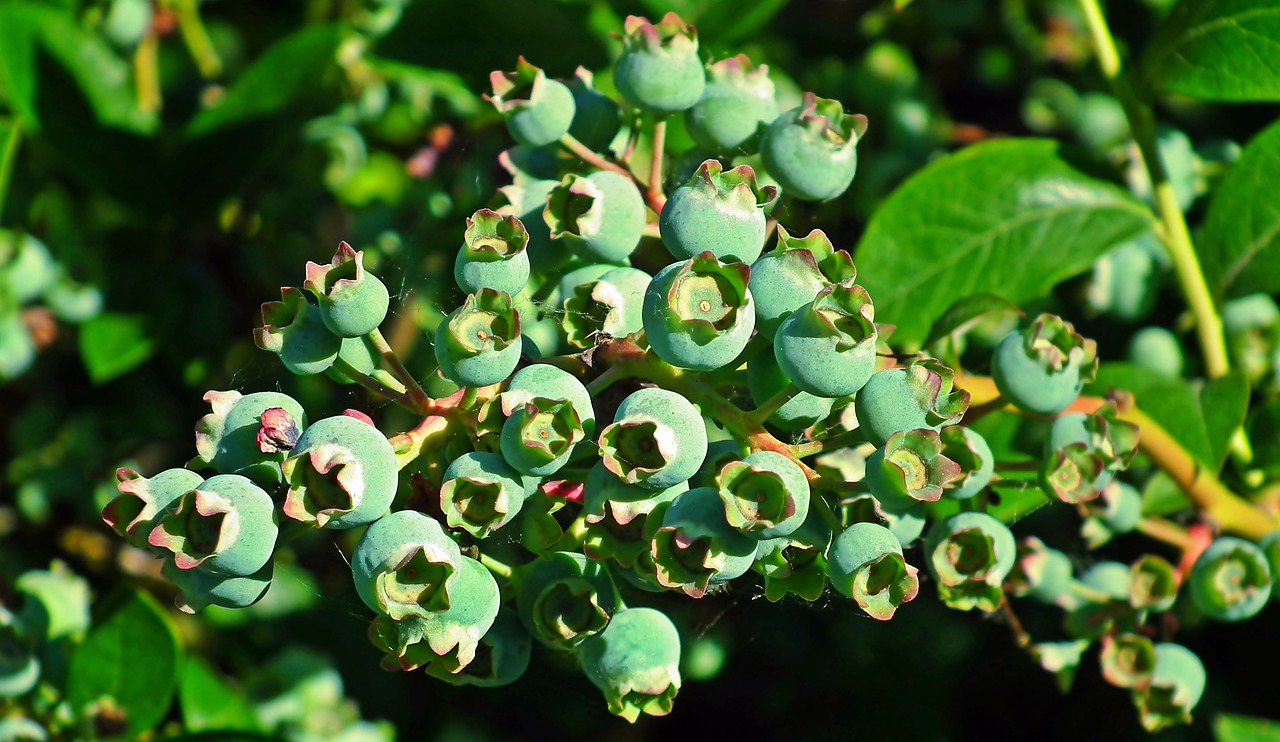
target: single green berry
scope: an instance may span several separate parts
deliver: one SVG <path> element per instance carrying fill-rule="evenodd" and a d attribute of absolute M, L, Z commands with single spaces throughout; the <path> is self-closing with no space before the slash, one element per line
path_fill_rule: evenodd
<path fill-rule="evenodd" d="M 10 311 L 0 308 L 0 382 L 18 377 L 29 369 L 36 358 L 37 350 L 34 340 L 19 311 Z"/>
<path fill-rule="evenodd" d="M 705 252 L 687 260 L 669 265 L 657 274 L 646 290 L 643 305 L 643 326 L 651 348 L 663 360 L 678 367 L 701 371 L 718 369 L 734 360 L 745 348 L 754 328 L 755 315 L 748 287 L 749 267 L 741 263 L 722 263 L 711 252 Z"/>
<path fill-rule="evenodd" d="M 462 528 L 476 538 L 484 538 L 508 523 L 519 513 L 526 496 L 526 488 L 520 473 L 501 457 L 493 454 L 472 452 L 464 454 L 453 461 L 444 473 L 444 482 L 440 490 L 440 504 L 450 528 Z"/>
<path fill-rule="evenodd" d="M 1161 264 L 1163 248 L 1159 243 L 1159 239 L 1145 236 L 1121 244 L 1099 257 L 1095 262 L 1084 291 L 1083 301 L 1093 310 L 1125 323 L 1139 322 L 1151 314 L 1159 294 L 1160 280 L 1165 270 Z"/>
<path fill-rule="evenodd" d="M 549 195 L 559 184 L 559 180 L 549 179 L 534 180 L 517 178 L 517 183 L 499 188 L 499 194 L 508 202 L 496 210 L 501 214 L 515 216 L 525 226 L 529 238 L 526 249 L 531 265 L 537 265 L 540 271 L 555 271 L 571 258 L 571 253 L 563 240 L 551 240 L 550 228 L 544 217 Z"/>
<path fill-rule="evenodd" d="M 512 375 L 500 397 L 503 414 L 509 416 L 536 397 L 569 402 L 586 436 L 593 437 L 595 433 L 595 416 L 591 396 L 585 386 L 573 375 L 555 366 L 548 364 L 532 364 L 521 369 Z"/>
<path fill-rule="evenodd" d="M 939 596 L 948 606 L 958 610 L 969 610 L 976 608 L 988 613 L 998 609 L 1003 599 L 1002 584 L 1014 566 L 1018 554 L 1014 538 L 1006 526 L 991 516 L 978 512 L 960 512 L 933 526 L 926 538 L 924 551 L 931 572 L 938 583 Z"/>
<path fill-rule="evenodd" d="M 632 608 L 617 612 L 603 632 L 582 643 L 578 653 L 585 674 L 604 694 L 610 711 L 634 723 L 641 713 L 659 717 L 670 712 L 674 698 L 680 687 L 680 639 L 676 628 L 664 614 L 652 608 Z"/>
<path fill-rule="evenodd" d="M 618 173 L 601 170 L 587 175 L 569 174 L 548 194 L 543 218 L 550 230 L 550 240 L 565 243 L 571 251 L 585 260 L 617 264 L 627 259 L 639 244 L 647 221 L 645 204 L 641 193 L 630 179 Z"/>
<path fill-rule="evenodd" d="M 1130 566 L 1130 587 L 1129 602 L 1135 609 L 1162 612 L 1170 610 L 1175 603 L 1180 583 L 1180 577 L 1175 567 L 1165 559 L 1157 555 L 1148 554 L 1141 557 Z"/>
<path fill-rule="evenodd" d="M 523 474 L 536 477 L 549 476 L 563 467 L 568 461 L 576 446 L 584 437 L 583 427 L 572 404 L 568 401 L 534 397 L 511 413 L 503 425 L 500 442 L 502 454 L 511 467 Z"/>
<path fill-rule="evenodd" d="M 398 621 L 410 616 L 429 618 L 449 608 L 453 599 L 454 579 L 463 561 L 458 547 L 435 519 L 415 511 L 403 510 L 392 512 L 371 524 L 359 541 L 352 555 L 350 564 L 357 593 L 370 610 Z"/>
<path fill-rule="evenodd" d="M 515 313 L 519 318 L 522 340 L 522 353 L 530 358 L 547 358 L 567 352 L 562 325 L 562 312 L 545 302 L 535 300 L 529 285 L 525 290 L 512 297 L 512 306 Z"/>
<path fill-rule="evenodd" d="M 887 512 L 907 512 L 926 502 L 936 502 L 941 498 L 945 488 L 964 472 L 957 463 L 943 454 L 943 444 L 938 433 L 930 428 L 895 432 L 882 447 L 867 458 L 865 483 L 882 506 Z"/>
<path fill-rule="evenodd" d="M 758 541 L 753 569 L 764 577 L 765 597 L 771 602 L 778 602 L 791 593 L 809 602 L 818 601 L 824 594 L 827 581 L 826 553 L 832 540 L 832 531 L 815 508 L 810 508 L 809 515 L 799 528 L 786 536 Z"/>
<path fill-rule="evenodd" d="M 779 429 L 790 432 L 802 431 L 825 419 L 831 414 L 836 402 L 834 398 L 816 396 L 807 392 L 791 389 L 796 393 L 770 415 L 768 422 Z M 746 373 L 747 387 L 753 401 L 758 407 L 791 387 L 792 381 L 779 366 L 772 347 L 764 346 L 749 359 Z"/>
<path fill-rule="evenodd" d="M 102 511 L 103 521 L 120 536 L 137 548 L 149 548 L 148 537 L 158 520 L 172 502 L 185 493 L 196 488 L 204 481 L 203 477 L 189 470 L 177 468 L 165 470 L 150 479 L 129 468 L 119 468 L 116 473 L 119 494 Z"/>
<path fill-rule="evenodd" d="M 834 284 L 820 290 L 811 303 L 795 310 L 779 326 L 774 339 L 774 352 L 779 366 L 797 387 L 816 396 L 839 397 L 854 394 L 868 382 L 875 370 L 877 334 L 874 322 L 874 308 L 866 291 L 858 285 Z"/>
<path fill-rule="evenodd" d="M 303 523 L 311 523 L 321 528 L 343 529 L 371 523 L 387 514 L 398 487 L 398 463 L 392 446 L 376 427 L 353 416 L 339 415 L 317 421 L 303 433 L 282 468 L 289 488 L 282 509 L 283 515 Z"/>
<path fill-rule="evenodd" d="M 1037 537 L 1028 537 L 1017 545 L 1016 562 L 1005 583 L 1015 596 L 1028 596 L 1042 603 L 1062 605 L 1071 603 L 1071 592 L 1073 585 L 1073 566 L 1069 557 L 1062 552 L 1048 547 Z"/>
<path fill-rule="evenodd" d="M 857 168 L 856 145 L 868 129 L 866 116 L 846 114 L 839 101 L 820 98 L 812 93 L 805 93 L 801 105 L 782 114 L 770 124 L 761 137 L 760 150 L 767 170 L 790 196 L 809 201 L 824 201 L 837 197 L 846 191 L 852 182 Z"/>
<path fill-rule="evenodd" d="M 774 85 L 768 75 L 768 67 L 764 64 L 756 68 L 746 55 L 740 54 L 706 65 L 706 84 L 701 97 L 696 104 L 685 112 L 685 122 L 690 135 L 699 146 L 718 153 L 749 153 L 754 151 L 760 130 L 778 116 Z"/>
<path fill-rule="evenodd" d="M 544 71 L 520 57 L 517 61 L 516 70 L 508 73 L 497 71 L 491 73 L 490 78 L 493 94 L 487 98 L 503 117 L 510 135 L 523 146 L 540 147 L 556 142 L 568 132 L 575 115 L 575 98 L 567 86 L 560 82 L 546 77 Z"/>
<path fill-rule="evenodd" d="M 379 615 L 370 627 L 369 635 L 373 644 L 387 654 L 382 666 L 392 669 L 412 670 L 429 663 L 441 665 L 441 669 L 452 674 L 460 672 L 472 662 L 476 655 L 481 639 L 494 623 L 500 608 L 499 588 L 492 574 L 476 560 L 463 556 L 456 572 L 449 582 L 449 605 L 427 616 L 412 614 L 398 620 Z"/>
<path fill-rule="evenodd" d="M 1172 379 L 1181 378 L 1185 365 L 1185 359 L 1182 348 L 1182 344 L 1174 334 L 1165 328 L 1152 326 L 1138 331 L 1130 340 L 1127 351 L 1127 360 L 1158 377 Z"/>
<path fill-rule="evenodd" d="M 1074 504 L 1095 499 L 1112 481 L 1114 472 L 1126 469 L 1137 450 L 1138 430 L 1137 425 L 1119 419 L 1115 406 L 1108 404 L 1091 414 L 1073 413 L 1060 416 L 1054 421 L 1045 445 L 1045 463 L 1041 473 L 1042 481 L 1050 491 L 1065 502 Z"/>
<path fill-rule="evenodd" d="M 794 461 L 781 454 L 770 451 L 759 451 L 749 455 L 740 461 L 730 461 L 722 467 L 716 479 L 716 488 L 723 503 L 726 520 L 733 527 L 753 538 L 761 540 L 786 536 L 798 529 L 808 516 L 811 495 L 809 483 L 804 473 Z"/>
<path fill-rule="evenodd" d="M 1223 537 L 1215 540 L 1197 559 L 1189 575 L 1191 595 L 1197 607 L 1209 618 L 1221 621 L 1241 621 L 1256 615 L 1267 603 L 1271 595 L 1272 577 L 1269 564 L 1264 552 L 1254 543 L 1231 537 Z"/>
<path fill-rule="evenodd" d="M 621 129 L 621 115 L 618 105 L 613 99 L 596 89 L 593 74 L 584 67 L 579 66 L 567 84 L 574 97 L 575 105 L 575 114 L 568 133 L 591 150 L 598 151 L 606 150 Z"/>
<path fill-rule="evenodd" d="M 455 281 L 462 290 L 470 293 L 489 288 L 515 296 L 526 286 L 530 273 L 529 257 L 525 249 L 530 238 L 523 224 L 514 216 L 503 216 L 489 209 L 480 209 L 468 218 L 462 246 L 455 261 L 454 272 Z"/>
<path fill-rule="evenodd" d="M 529 634 L 548 647 L 565 650 L 573 648 L 604 630 L 618 606 L 613 585 L 603 565 L 575 552 L 554 552 L 529 565 L 521 579 L 517 603 L 520 618 Z"/>
<path fill-rule="evenodd" d="M 1168 643 L 1155 644 L 1155 666 L 1148 688 L 1134 693 L 1134 701 L 1139 711 L 1142 724 L 1151 733 L 1170 725 L 1190 723 L 1192 710 L 1200 700 L 1206 686 L 1206 674 L 1203 664 L 1195 654 L 1180 645 Z"/>
<path fill-rule="evenodd" d="M 374 275 L 366 271 L 362 263 L 363 251 L 354 251 L 347 242 L 342 242 L 330 263 L 323 265 L 307 262 L 304 287 L 316 297 L 324 324 L 335 334 L 342 337 L 355 337 L 367 334 L 377 329 L 385 318 L 389 307 L 389 293 L 385 285 Z"/>
<path fill-rule="evenodd" d="M 435 356 L 442 374 L 462 386 L 479 387 L 499 383 L 511 375 L 519 361 L 522 346 L 520 318 L 514 308 L 509 294 L 486 288 L 468 295 L 462 306 L 450 314 L 437 330 L 435 337 Z"/>
<path fill-rule="evenodd" d="M 992 361 L 992 376 L 1001 395 L 1024 411 L 1044 415 L 1058 414 L 1074 402 L 1085 384 L 1093 380 L 1097 370 L 1096 343 L 1076 333 L 1072 325 L 1055 315 L 1043 314 L 1021 332 L 1010 333 L 996 346 Z"/>
<path fill-rule="evenodd" d="M 182 570 L 199 569 L 217 577 L 245 577 L 258 572 L 271 559 L 278 533 L 271 496 L 244 476 L 223 473 L 210 478 L 177 498 L 158 519 L 148 538 L 149 545 L 172 553 L 175 565 Z"/>
<path fill-rule="evenodd" d="M 259 392 L 243 395 L 235 391 L 208 391 L 203 399 L 211 405 L 212 412 L 199 420 L 195 428 L 197 455 L 191 464 L 210 467 L 222 473 L 240 473 L 264 485 L 277 484 L 281 479 L 280 464 L 292 449 L 306 425 L 306 415 L 299 403 L 287 395 L 276 392 Z"/>
<path fill-rule="evenodd" d="M 1100 490 L 1100 497 L 1084 504 L 1084 510 L 1087 514 L 1081 528 L 1081 533 L 1090 548 L 1099 548 L 1114 536 L 1131 532 L 1136 528 L 1142 516 L 1142 496 L 1135 488 L 1123 482 L 1113 481 Z"/>
<path fill-rule="evenodd" d="M 162 574 L 174 584 L 180 591 L 174 600 L 175 607 L 185 613 L 194 614 L 211 605 L 236 609 L 249 607 L 263 598 L 270 588 L 275 566 L 270 561 L 256 573 L 247 576 L 219 577 L 198 569 L 183 570 L 178 568 L 174 562 L 166 561 L 162 567 Z"/>
<path fill-rule="evenodd" d="M 686 259 L 708 251 L 722 261 L 750 263 L 759 258 L 766 236 L 766 213 L 778 199 L 778 189 L 773 186 L 757 184 L 754 171 L 748 166 L 744 165 L 725 171 L 719 160 L 709 159 L 702 163 L 690 181 L 674 191 L 664 205 L 659 218 L 661 237 L 669 252 L 678 259 Z"/>
<path fill-rule="evenodd" d="M 601 431 L 598 442 L 605 467 L 624 482 L 653 490 L 665 489 L 686 481 L 698 471 L 707 453 L 707 436 L 701 414 L 694 405 L 678 393 L 658 388 L 643 388 L 627 396 L 619 406 L 613 422 Z"/>
<path fill-rule="evenodd" d="M 1146 689 L 1151 682 L 1156 662 L 1156 654 L 1154 645 L 1148 637 L 1134 633 L 1124 633 L 1113 636 L 1103 636 L 1100 662 L 1104 678 L 1111 684 L 1117 687 L 1131 689 Z"/>
<path fill-rule="evenodd" d="M 563 294 L 564 328 L 569 344 L 577 348 L 591 348 L 601 339 L 623 337 L 640 331 L 643 327 L 642 309 L 644 296 L 652 278 L 644 271 L 629 267 L 611 267 L 608 271 L 593 280 L 578 283 Z"/>
<path fill-rule="evenodd" d="M 848 252 L 835 250 L 828 237 L 820 230 L 814 229 L 805 237 L 793 237 L 783 226 L 777 225 L 778 241 L 775 249 L 752 262 L 749 286 L 755 304 L 758 330 L 769 338 L 773 337 L 783 320 L 794 311 L 812 303 L 819 291 L 833 283 L 852 283 L 856 276 L 856 271 Z"/>
<path fill-rule="evenodd" d="M 712 584 L 725 582 L 739 577 L 749 569 L 755 557 L 756 541 L 744 535 L 732 526 L 726 518 L 726 508 L 715 488 L 706 487 L 692 489 L 676 497 L 663 513 L 662 524 L 653 537 L 650 551 L 656 571 L 657 581 L 665 587 L 683 592 L 693 598 L 702 598 Z"/>
<path fill-rule="evenodd" d="M 833 587 L 842 594 L 852 599 L 871 617 L 883 621 L 891 619 L 898 608 L 916 597 L 919 587 L 918 570 L 904 561 L 901 543 L 887 528 L 873 523 L 862 522 L 853 524 L 836 536 L 827 552 L 827 571 Z"/>
<path fill-rule="evenodd" d="M 973 497 L 986 487 L 994 474 L 994 456 L 984 438 L 977 432 L 969 428 L 958 426 L 949 426 L 941 429 L 940 436 L 943 447 L 943 455 L 956 463 L 960 469 L 960 474 L 952 482 L 944 494 L 951 499 L 962 500 Z"/>
<path fill-rule="evenodd" d="M 22 306 L 40 297 L 56 280 L 60 271 L 60 267 L 44 244 L 29 233 L 0 229 L 0 295 L 16 306 Z"/>
<path fill-rule="evenodd" d="M 953 388 L 954 371 L 935 359 L 926 358 L 913 361 L 906 368 L 888 369 L 874 373 L 855 397 L 855 409 L 860 428 L 873 444 L 882 445 L 896 432 L 921 428 L 939 429 L 959 422 L 968 408 L 970 395 L 968 391 Z"/>
<path fill-rule="evenodd" d="M 614 83 L 625 101 L 631 106 L 662 116 L 683 111 L 695 105 L 702 96 L 706 81 L 703 65 L 698 56 L 698 43 L 696 30 L 670 11 L 656 25 L 641 17 L 628 16 L 624 24 L 623 51 L 614 66 Z"/>
<path fill-rule="evenodd" d="M 292 373 L 299 375 L 310 375 L 320 373 L 330 368 L 338 357 L 344 339 L 334 334 L 325 324 L 318 306 L 309 303 L 301 289 L 285 286 L 281 291 L 281 301 L 262 304 L 262 326 L 254 330 L 255 343 L 260 349 L 278 354 L 283 365 Z"/>

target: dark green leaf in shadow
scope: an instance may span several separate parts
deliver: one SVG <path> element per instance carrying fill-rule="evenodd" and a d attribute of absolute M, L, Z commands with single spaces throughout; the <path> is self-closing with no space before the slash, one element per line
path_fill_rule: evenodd
<path fill-rule="evenodd" d="M 1203 234 L 1197 242 L 1205 274 L 1212 290 L 1220 297 L 1234 297 L 1259 292 L 1280 293 L 1280 200 L 1271 196 L 1280 192 L 1280 123 L 1276 123 L 1254 138 L 1224 176 L 1212 200 Z"/>
<path fill-rule="evenodd" d="M 115 313 L 103 313 L 84 324 L 81 328 L 79 338 L 80 353 L 91 380 L 96 384 L 103 384 L 128 372 L 147 360 L 154 351 L 154 342 L 147 331 L 145 319 L 138 315 L 127 315 Z"/>
<path fill-rule="evenodd" d="M 1154 90 L 1173 92 L 1204 99 L 1222 101 L 1280 101 L 1280 5 L 1271 0 L 1181 0 L 1162 24 L 1147 48 L 1142 67 L 1145 83 Z"/>

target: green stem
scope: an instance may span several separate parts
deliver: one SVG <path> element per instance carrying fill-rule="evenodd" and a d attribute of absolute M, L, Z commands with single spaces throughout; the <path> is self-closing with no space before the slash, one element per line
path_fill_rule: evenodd
<path fill-rule="evenodd" d="M 514 569 L 510 565 L 484 553 L 480 553 L 478 561 L 492 573 L 509 581 L 513 578 Z"/>
<path fill-rule="evenodd" d="M 661 212 L 666 200 L 663 188 L 662 176 L 665 145 L 665 138 L 667 123 L 665 117 L 655 121 L 651 152 L 651 157 L 647 193 L 647 201 L 656 214 Z"/>
<path fill-rule="evenodd" d="M 197 67 L 204 78 L 209 79 L 216 77 L 222 73 L 222 63 L 203 23 L 197 7 L 197 0 L 177 0 L 174 5 L 178 20 L 178 26 L 184 41 Z"/>
<path fill-rule="evenodd" d="M 588 392 L 594 397 L 608 387 L 626 377 L 629 372 L 625 364 L 619 364 L 610 367 L 586 385 Z"/>
<path fill-rule="evenodd" d="M 406 388 L 409 398 L 416 405 L 413 409 L 425 409 L 431 400 L 413 376 L 403 364 L 399 357 L 386 340 L 379 329 L 375 329 L 367 335 L 392 372 Z"/>
<path fill-rule="evenodd" d="M 1185 528 L 1162 518 L 1148 517 L 1141 519 L 1137 525 L 1137 530 L 1150 538 L 1170 545 L 1185 553 L 1194 547 L 1194 541 L 1189 535 Z"/>
<path fill-rule="evenodd" d="M 334 368 L 348 376 L 359 385 L 377 394 L 393 401 L 406 409 L 416 412 L 420 412 L 420 407 L 406 394 L 398 391 L 370 376 L 361 372 L 345 360 L 338 358 L 334 364 Z"/>
<path fill-rule="evenodd" d="M 1151 108 L 1139 101 L 1127 76 L 1123 74 L 1119 52 L 1097 0 L 1077 0 L 1086 18 L 1102 71 L 1125 112 L 1151 183 L 1157 213 L 1162 225 L 1162 235 L 1171 255 L 1180 287 L 1196 321 L 1197 331 L 1208 374 L 1213 379 L 1228 373 L 1229 363 L 1222 323 L 1200 266 L 1185 218 L 1163 166 L 1156 143 L 1154 122 Z"/>
<path fill-rule="evenodd" d="M 625 176 L 634 181 L 632 174 L 625 168 L 604 158 L 571 135 L 566 133 L 559 141 L 561 145 L 586 163 L 599 169 L 614 172 Z"/>
<path fill-rule="evenodd" d="M 789 384 L 750 413 L 749 420 L 753 425 L 759 426 L 764 424 L 773 414 L 799 394 L 801 390 L 792 383 Z"/>
<path fill-rule="evenodd" d="M 860 430 L 850 430 L 825 439 L 789 446 L 790 451 L 798 458 L 806 458 L 827 451 L 853 446 L 865 442 L 865 437 Z"/>
<path fill-rule="evenodd" d="M 831 528 L 833 533 L 838 534 L 844 530 L 844 524 L 825 497 L 821 492 L 813 492 L 810 499 L 811 507 L 816 508 L 819 515 L 826 524 Z"/>
<path fill-rule="evenodd" d="M 159 78 L 158 53 L 159 37 L 153 28 L 140 40 L 134 55 L 134 75 L 139 107 L 144 113 L 154 113 L 159 111 L 162 102 Z"/>
<path fill-rule="evenodd" d="M 3 149 L 0 153 L 0 217 L 3 217 L 5 203 L 8 189 L 15 168 L 21 141 L 21 132 L 20 125 L 17 119 L 12 119 L 11 128 Z"/>

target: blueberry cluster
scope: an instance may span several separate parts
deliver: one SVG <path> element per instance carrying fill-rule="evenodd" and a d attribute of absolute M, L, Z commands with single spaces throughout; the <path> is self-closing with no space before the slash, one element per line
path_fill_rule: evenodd
<path fill-rule="evenodd" d="M 993 486 L 1031 464 L 1030 485 L 1083 511 L 1086 536 L 1097 543 L 1137 528 L 1142 506 L 1133 488 L 1116 478 L 1136 455 L 1137 430 L 1116 405 L 1074 407 L 1097 368 L 1096 346 L 1058 316 L 1040 315 L 996 342 L 989 361 L 996 399 L 971 409 L 971 378 L 930 356 L 894 354 L 850 257 L 818 229 L 798 237 L 773 220 L 780 201 L 834 199 L 850 187 L 866 120 L 811 92 L 781 114 L 767 70 L 740 56 L 704 65 L 694 30 L 672 13 L 657 23 L 630 17 L 614 72 L 620 103 L 598 92 L 584 71 L 565 84 L 521 58 L 514 73 L 494 72 L 490 99 L 519 145 L 503 155 L 515 181 L 496 205 L 469 218 L 453 270 L 463 297 L 434 332 L 433 368 L 422 376 L 409 370 L 378 331 L 389 308 L 388 290 L 345 242 L 327 265 L 308 264 L 304 284 L 265 306 L 256 341 L 294 373 L 355 382 L 421 416 L 416 428 L 387 437 L 360 412 L 310 422 L 296 401 L 280 393 L 209 392 L 192 468 L 167 470 L 149 479 L 121 469 L 119 491 L 103 518 L 131 543 L 162 556 L 183 610 L 252 604 L 267 591 L 280 528 L 364 529 L 349 559 L 356 592 L 374 615 L 368 634 L 389 669 L 418 670 L 456 684 L 501 685 L 523 674 L 534 643 L 572 656 L 618 716 L 666 715 L 681 684 L 679 632 L 663 611 L 642 605 L 664 591 L 698 599 L 754 574 L 768 599 L 818 600 L 831 588 L 874 619 L 889 620 L 930 580 L 950 608 L 1011 615 L 1012 596 L 1062 607 L 1070 640 L 1032 647 L 1046 668 L 1073 670 L 1085 648 L 1097 643 L 1108 680 L 1131 691 L 1149 728 L 1185 720 L 1203 688 L 1203 667 L 1180 645 L 1153 643 L 1144 629 L 1150 615 L 1170 611 L 1182 582 L 1204 616 L 1233 621 L 1255 614 L 1268 599 L 1278 545 L 1219 538 L 1185 574 L 1154 554 L 1129 565 L 1105 562 L 1079 573 L 1073 559 L 1031 537 L 1017 542 Z M 1041 460 L 1001 463 L 971 423 L 998 401 L 1046 428 Z M 681 114 L 694 146 L 685 152 L 666 151 L 666 124 Z M 663 166 L 697 162 L 685 182 L 666 195 Z"/>

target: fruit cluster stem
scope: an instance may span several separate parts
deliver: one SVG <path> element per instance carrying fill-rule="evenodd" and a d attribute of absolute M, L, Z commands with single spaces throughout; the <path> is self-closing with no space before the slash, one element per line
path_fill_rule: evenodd
<path fill-rule="evenodd" d="M 16 163 L 21 142 L 21 130 L 19 121 L 15 118 L 10 120 L 11 127 L 3 148 L 0 152 L 0 217 L 3 216 L 4 206 L 8 189 Z"/>

